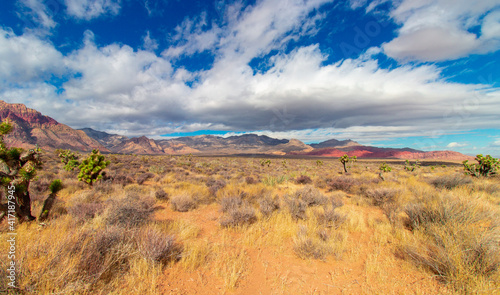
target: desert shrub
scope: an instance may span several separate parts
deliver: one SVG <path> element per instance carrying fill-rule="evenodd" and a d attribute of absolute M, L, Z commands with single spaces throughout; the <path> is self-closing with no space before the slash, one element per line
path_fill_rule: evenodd
<path fill-rule="evenodd" d="M 79 260 L 76 267 L 79 277 L 85 282 L 95 285 L 100 281 L 105 283 L 110 281 L 114 277 L 124 273 L 128 268 L 129 261 L 134 252 L 133 249 L 131 236 L 122 228 L 112 226 L 98 231 L 85 231 L 80 234 L 79 242 L 75 244 L 72 253 L 80 253 Z"/>
<path fill-rule="evenodd" d="M 153 165 L 154 166 L 150 166 L 148 170 L 149 172 L 157 174 L 163 174 L 165 172 L 165 168 L 163 166 L 159 166 Z"/>
<path fill-rule="evenodd" d="M 431 180 L 430 182 L 434 187 L 439 188 L 443 188 L 451 190 L 452 189 L 456 187 L 470 184 L 473 181 L 468 177 L 466 177 L 460 174 L 455 174 L 451 175 L 447 175 L 438 177 Z"/>
<path fill-rule="evenodd" d="M 405 210 L 409 218 L 409 224 L 414 233 L 414 240 L 410 241 L 402 248 L 403 256 L 428 269 L 445 281 L 450 282 L 460 293 L 467 293 L 478 288 L 477 284 L 487 281 L 493 282 L 498 275 L 500 264 L 500 222 L 497 211 L 493 211 L 483 204 L 476 200 L 462 200 L 449 195 L 434 202 L 422 201 L 408 205 Z"/>
<path fill-rule="evenodd" d="M 334 208 L 326 208 L 323 210 L 319 210 L 315 211 L 315 216 L 318 224 L 325 227 L 330 228 L 337 228 L 341 226 L 347 219 L 346 215 L 341 213 L 336 212 Z"/>
<path fill-rule="evenodd" d="M 272 198 L 270 195 L 266 195 L 258 200 L 260 210 L 262 214 L 266 217 L 271 215 L 272 213 L 280 208 L 280 204 L 278 198 Z"/>
<path fill-rule="evenodd" d="M 155 198 L 158 200 L 168 200 L 169 195 L 167 195 L 169 194 L 162 189 L 163 188 L 158 188 L 157 190 L 156 188 L 155 194 Z"/>
<path fill-rule="evenodd" d="M 246 177 L 245 180 L 246 184 L 250 184 L 249 185 L 258 183 L 258 181 L 254 178 L 250 176 Z"/>
<path fill-rule="evenodd" d="M 150 216 L 153 212 L 153 208 L 155 204 L 155 200 L 151 197 L 139 197 L 136 195 L 132 194 L 117 200 L 110 200 L 111 204 L 107 207 L 106 224 L 111 225 L 116 225 L 130 227 L 139 226 L 146 223 L 150 220 Z"/>
<path fill-rule="evenodd" d="M 320 189 L 326 189 L 328 185 L 328 179 L 325 177 L 317 177 L 314 182 L 314 186 Z"/>
<path fill-rule="evenodd" d="M 344 205 L 344 203 L 340 196 L 336 195 L 335 195 L 330 198 L 329 202 L 332 208 L 335 209 Z"/>
<path fill-rule="evenodd" d="M 239 206 L 231 208 L 224 214 L 219 222 L 222 227 L 229 227 L 240 226 L 246 224 L 251 224 L 258 220 L 257 219 L 254 208 L 252 208 L 248 203 L 244 202 Z"/>
<path fill-rule="evenodd" d="M 298 184 L 308 184 L 312 183 L 312 179 L 309 176 L 303 175 L 299 176 L 295 179 L 296 184 L 297 183 Z"/>
<path fill-rule="evenodd" d="M 327 257 L 330 253 L 329 249 L 326 244 L 321 242 L 321 240 L 314 239 L 307 235 L 307 227 L 301 225 L 297 234 L 293 241 L 293 248 L 295 252 L 300 258 L 305 259 L 311 258 L 323 260 Z"/>
<path fill-rule="evenodd" d="M 307 206 L 312 206 L 325 204 L 328 200 L 326 196 L 319 191 L 319 190 L 312 186 L 307 186 L 303 188 L 296 191 L 293 196 L 295 198 L 303 200 Z"/>
<path fill-rule="evenodd" d="M 102 195 L 110 195 L 114 193 L 116 188 L 111 183 L 107 182 L 99 182 L 95 184 L 92 189 L 95 193 Z"/>
<path fill-rule="evenodd" d="M 330 239 L 330 235 L 329 231 L 325 228 L 320 228 L 319 230 L 318 228 L 317 234 L 320 239 L 320 240 L 325 242 L 329 240 Z"/>
<path fill-rule="evenodd" d="M 226 182 L 223 180 L 216 180 L 211 178 L 207 180 L 206 185 L 211 195 L 214 196 L 216 195 L 218 191 L 226 186 Z"/>
<path fill-rule="evenodd" d="M 176 261 L 181 258 L 182 248 L 179 244 L 176 243 L 174 236 L 166 234 L 154 229 L 149 228 L 142 232 L 140 240 L 138 241 L 139 245 L 139 250 L 142 256 L 147 259 L 155 263 L 160 263 L 165 264 L 171 261 Z"/>
<path fill-rule="evenodd" d="M 113 183 L 118 184 L 124 186 L 134 183 L 134 179 L 129 175 L 121 174 L 119 174 L 115 176 L 112 181 Z"/>
<path fill-rule="evenodd" d="M 351 192 L 356 185 L 359 185 L 359 181 L 354 178 L 346 176 L 337 176 L 327 181 L 327 184 L 330 189 L 330 191 L 340 190 L 346 192 Z"/>
<path fill-rule="evenodd" d="M 500 177 L 497 182 L 489 183 L 480 182 L 476 183 L 473 184 L 472 187 L 474 190 L 483 191 L 487 193 L 492 195 L 497 193 L 500 192 Z"/>
<path fill-rule="evenodd" d="M 301 219 L 304 220 L 306 219 L 306 214 L 307 204 L 303 200 L 293 197 L 286 195 L 285 194 L 284 201 L 285 205 L 290 213 L 292 218 L 295 220 Z"/>
<path fill-rule="evenodd" d="M 382 187 L 382 188 L 369 189 L 364 192 L 365 196 L 371 200 L 375 206 L 381 206 L 387 203 L 391 203 L 395 201 L 396 197 L 399 193 L 398 189 Z"/>
<path fill-rule="evenodd" d="M 139 175 L 137 179 L 137 184 L 141 185 L 147 180 L 154 177 L 155 175 L 153 173 L 147 172 L 149 173 L 144 173 Z"/>
<path fill-rule="evenodd" d="M 104 212 L 105 206 L 103 203 L 99 203 L 94 202 L 90 203 L 78 203 L 68 208 L 68 210 L 69 214 L 79 221 L 83 221 L 94 218 L 96 215 L 100 215 Z"/>
<path fill-rule="evenodd" d="M 185 194 L 181 194 L 173 196 L 170 200 L 171 206 L 174 211 L 185 212 L 196 208 L 197 207 L 197 203 L 191 195 L 184 193 Z"/>
<path fill-rule="evenodd" d="M 221 198 L 220 203 L 221 206 L 220 211 L 224 213 L 236 208 L 240 207 L 243 203 L 243 201 L 240 195 L 236 196 L 225 197 Z"/>

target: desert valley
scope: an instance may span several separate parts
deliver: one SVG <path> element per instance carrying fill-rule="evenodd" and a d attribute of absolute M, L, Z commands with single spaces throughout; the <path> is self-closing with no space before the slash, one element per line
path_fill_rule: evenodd
<path fill-rule="evenodd" d="M 0 294 L 95 295 L 163 294 L 174 295 L 372 295 L 500 295 L 500 0 L 461 1 L 439 0 L 57 0 L 1 0 L 0 5 Z"/>
<path fill-rule="evenodd" d="M 330 140 L 319 145 L 307 145 L 297 140 L 282 140 L 254 135 L 228 137 L 200 136 L 166 140 L 153 140 L 145 137 L 129 138 L 88 129 L 75 130 L 22 105 L 1 102 L 1 119 L 12 124 L 12 130 L 4 136 L 7 155 L 10 147 L 39 148 L 41 166 L 29 185 L 33 221 L 13 220 L 4 216 L 1 226 L 0 249 L 9 248 L 8 236 L 14 224 L 16 236 L 17 288 L 3 288 L 3 292 L 16 294 L 376 294 L 497 294 L 500 289 L 500 183 L 498 173 L 488 177 L 465 175 L 462 160 L 475 160 L 455 152 L 424 152 L 408 149 L 386 149 L 363 146 L 353 141 Z M 81 177 L 81 164 L 93 148 L 101 150 L 99 176 L 89 182 Z M 2 286 L 8 286 L 8 265 L 2 265 L 1 274 Z M 346 171 L 338 158 L 345 154 Z M 51 196 L 54 204 L 47 210 L 46 203 Z"/>

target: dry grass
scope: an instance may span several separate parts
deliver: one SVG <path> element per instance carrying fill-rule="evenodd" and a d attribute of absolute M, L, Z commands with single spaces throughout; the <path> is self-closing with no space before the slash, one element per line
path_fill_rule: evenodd
<path fill-rule="evenodd" d="M 433 201 L 422 201 L 409 204 L 405 207 L 405 211 L 409 218 L 409 226 L 413 231 L 414 235 L 403 244 L 402 250 L 405 257 L 426 268 L 438 276 L 444 281 L 451 283 L 458 292 L 467 293 L 471 290 L 476 290 L 486 293 L 493 286 L 499 287 L 498 283 L 500 262 L 500 220 L 498 208 L 494 208 L 480 200 L 469 199 L 468 196 L 448 196 L 439 197 Z"/>
<path fill-rule="evenodd" d="M 173 210 L 176 211 L 182 212 L 186 212 L 195 208 L 196 208 L 197 204 L 194 198 L 189 194 L 184 193 L 186 194 L 181 194 L 173 196 L 170 200 L 171 205 Z"/>
<path fill-rule="evenodd" d="M 112 155 L 114 163 L 110 167 L 110 179 L 91 188 L 75 181 L 73 174 L 50 167 L 40 175 L 40 182 L 32 187 L 35 196 L 44 194 L 46 184 L 54 178 L 61 178 L 66 187 L 60 193 L 60 211 L 42 226 L 35 223 L 17 225 L 19 241 L 17 262 L 21 265 L 19 288 L 26 294 L 166 294 L 188 293 L 185 283 L 202 293 L 204 286 L 216 286 L 219 293 L 236 292 L 253 284 L 270 285 L 271 293 L 320 294 L 340 293 L 355 294 L 424 294 L 437 293 L 422 281 L 400 281 L 396 291 L 383 282 L 397 275 L 412 277 L 416 274 L 444 287 L 452 285 L 454 292 L 468 294 L 494 294 L 499 290 L 500 244 L 500 186 L 497 179 L 475 179 L 460 177 L 453 167 L 420 170 L 414 174 L 404 171 L 402 165 L 390 164 L 395 169 L 381 182 L 378 178 L 378 162 L 356 163 L 348 175 L 338 176 L 341 166 L 337 159 L 325 160 L 321 166 L 312 160 L 288 159 L 285 163 L 272 159 L 270 167 L 260 165 L 260 159 L 235 158 L 159 157 Z M 293 269 L 313 269 L 319 273 L 326 269 L 316 283 L 300 282 L 302 273 Z M 7 248 L 5 221 L 0 228 L 0 248 Z M 35 197 L 33 207 L 35 215 L 41 208 L 41 201 Z M 340 280 L 329 282 L 326 277 L 336 273 Z M 1 264 L 0 274 L 5 281 L 5 267 Z M 174 281 L 164 275 L 174 271 Z M 7 261 L 3 252 L 0 261 Z M 328 289 L 327 285 L 342 286 Z"/>

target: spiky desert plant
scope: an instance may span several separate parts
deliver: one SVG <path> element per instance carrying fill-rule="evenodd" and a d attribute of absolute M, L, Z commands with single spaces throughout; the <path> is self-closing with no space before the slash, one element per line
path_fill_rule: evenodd
<path fill-rule="evenodd" d="M 389 166 L 384 162 L 379 166 L 379 170 L 382 172 L 391 172 L 392 168 Z"/>
<path fill-rule="evenodd" d="M 41 162 L 39 159 L 40 150 L 37 148 L 26 151 L 20 148 L 12 147 L 8 148 L 4 142 L 4 136 L 8 134 L 12 129 L 12 125 L 8 122 L 1 122 L 0 127 L 0 184 L 4 191 L 7 199 L 7 203 L 1 203 L 0 221 L 10 212 L 14 213 L 19 220 L 24 221 L 37 219 L 31 213 L 31 198 L 28 190 L 30 182 L 35 178 L 37 169 L 41 167 Z"/>
<path fill-rule="evenodd" d="M 356 156 L 350 157 L 346 154 L 345 154 L 338 160 L 343 164 L 344 172 L 347 173 L 349 168 L 351 168 L 352 167 L 348 164 L 354 162 L 358 161 Z"/>
<path fill-rule="evenodd" d="M 483 156 L 482 154 L 478 154 L 475 159 L 479 163 L 475 164 L 469 164 L 467 159 L 463 162 L 465 173 L 472 176 L 477 177 L 481 176 L 488 177 L 494 175 L 499 168 L 500 164 L 499 159 L 494 158 L 489 155 Z"/>
<path fill-rule="evenodd" d="M 80 172 L 78 175 L 78 179 L 92 186 L 96 181 L 102 178 L 102 172 L 110 163 L 110 161 L 106 161 L 104 156 L 100 154 L 99 150 L 94 149 L 90 155 L 79 165 Z"/>
<path fill-rule="evenodd" d="M 418 160 L 419 159 L 417 159 L 414 164 L 411 164 L 409 160 L 406 160 L 405 163 L 405 170 L 412 172 L 416 170 L 418 168 L 420 168 L 420 164 Z"/>
<path fill-rule="evenodd" d="M 68 171 L 72 171 L 81 164 L 78 162 L 79 155 L 78 155 L 73 152 L 69 150 L 67 150 L 57 149 L 56 152 L 64 165 L 64 169 Z"/>
<path fill-rule="evenodd" d="M 268 159 L 266 160 L 262 159 L 260 162 L 261 166 L 263 166 L 267 165 L 269 168 L 271 163 L 271 160 Z"/>

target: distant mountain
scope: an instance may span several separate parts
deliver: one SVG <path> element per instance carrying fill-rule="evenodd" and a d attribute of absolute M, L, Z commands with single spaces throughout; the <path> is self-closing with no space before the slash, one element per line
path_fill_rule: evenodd
<path fill-rule="evenodd" d="M 404 159 L 412 159 L 414 160 L 419 159 L 421 160 L 426 159 L 443 160 L 460 161 L 473 159 L 474 158 L 454 151 L 435 151 L 427 152 L 406 148 L 401 149 L 391 148 L 383 148 L 368 146 L 354 146 L 342 148 L 325 148 L 315 149 L 312 151 L 304 153 L 293 153 L 296 154 L 311 156 L 334 157 L 340 157 L 345 154 L 351 156 L 355 156 L 359 158 L 381 158 Z"/>
<path fill-rule="evenodd" d="M 275 139 L 264 135 L 246 134 L 245 135 L 233 136 L 225 138 L 211 135 L 204 135 L 178 138 L 166 140 L 159 140 L 158 143 L 166 149 L 177 151 L 190 148 L 192 153 L 215 154 L 236 154 L 240 153 L 261 154 L 272 154 L 283 155 L 292 151 L 305 152 L 312 150 L 312 148 L 298 140 Z"/>
<path fill-rule="evenodd" d="M 51 150 L 59 148 L 86 151 L 97 148 L 104 152 L 131 154 L 193 154 L 216 155 L 245 154 L 292 155 L 334 157 L 339 157 L 345 154 L 362 158 L 430 159 L 455 160 L 471 159 L 471 157 L 452 151 L 439 151 L 427 152 L 406 148 L 400 149 L 365 146 L 351 140 L 341 140 L 331 139 L 320 143 L 308 145 L 297 139 L 276 139 L 264 135 L 248 134 L 232 136 L 226 138 L 212 135 L 205 135 L 155 140 L 142 136 L 133 138 L 99 131 L 89 128 L 75 130 L 21 104 L 10 104 L 0 100 L 0 120 L 8 119 L 14 126 L 13 132 L 6 137 L 7 144 L 28 148 L 34 147 L 36 143 L 43 148 Z"/>
<path fill-rule="evenodd" d="M 329 139 L 331 140 L 324 141 L 317 144 L 308 144 L 312 147 L 316 149 L 321 148 L 341 148 L 355 146 L 360 146 L 360 144 L 354 141 L 350 140 L 351 139 L 341 141 L 334 139 Z"/>
<path fill-rule="evenodd" d="M 104 146 L 94 139 L 88 136 L 83 131 L 75 130 L 68 126 L 60 123 L 50 117 L 42 115 L 40 112 L 29 108 L 22 104 L 11 104 L 0 100 L 0 120 L 4 121 L 8 119 L 13 126 L 12 132 L 6 136 L 5 140 L 8 145 L 26 148 L 32 148 L 36 145 L 47 150 L 53 150 L 58 148 L 75 150 L 80 151 L 89 151 L 96 148 L 102 151 L 108 151 Z"/>
<path fill-rule="evenodd" d="M 91 128 L 81 128 L 83 129 L 78 129 L 84 132 L 90 137 L 96 140 L 104 146 L 111 150 L 114 146 L 117 146 L 128 140 L 129 138 L 125 136 L 115 134 L 111 134 L 104 132 L 95 130 Z"/>

